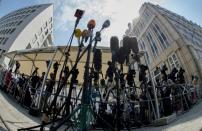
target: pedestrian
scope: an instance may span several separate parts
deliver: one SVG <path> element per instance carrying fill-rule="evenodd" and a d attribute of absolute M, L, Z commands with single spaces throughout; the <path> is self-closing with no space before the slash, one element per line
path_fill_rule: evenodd
<path fill-rule="evenodd" d="M 9 86 L 12 79 L 12 69 L 10 69 L 10 70 L 6 72 L 4 80 L 4 90 L 7 94 Z"/>

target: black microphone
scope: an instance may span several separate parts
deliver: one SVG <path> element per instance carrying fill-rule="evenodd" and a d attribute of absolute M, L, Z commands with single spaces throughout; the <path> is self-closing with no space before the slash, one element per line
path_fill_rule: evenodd
<path fill-rule="evenodd" d="M 85 11 L 83 10 L 77 9 L 74 15 L 76 17 L 80 19 L 81 19 Z"/>
<path fill-rule="evenodd" d="M 120 47 L 118 52 L 117 53 L 117 60 L 119 64 L 124 64 L 124 63 L 126 59 L 126 53 L 124 47 Z"/>
<path fill-rule="evenodd" d="M 138 44 L 137 39 L 136 37 L 130 37 L 129 48 L 132 50 L 133 54 L 133 59 L 138 62 L 140 62 L 140 57 L 142 56 L 140 56 Z"/>
<path fill-rule="evenodd" d="M 130 37 L 129 48 L 132 49 L 133 53 L 137 53 L 136 54 L 140 51 L 139 50 L 137 39 L 136 37 Z"/>
<path fill-rule="evenodd" d="M 113 62 L 116 61 L 116 57 L 117 53 L 119 50 L 119 41 L 117 36 L 112 36 L 110 40 L 110 47 L 112 54 L 112 60 Z"/>
<path fill-rule="evenodd" d="M 96 25 L 96 23 L 94 19 L 92 19 L 88 22 L 87 26 L 89 30 L 94 29 Z"/>
<path fill-rule="evenodd" d="M 103 23 L 102 28 L 102 29 L 107 28 L 110 26 L 110 22 L 111 21 L 107 20 Z"/>
<path fill-rule="evenodd" d="M 94 64 L 93 62 L 95 70 L 99 72 L 100 70 L 101 72 L 102 66 L 102 53 L 101 49 L 95 49 L 94 51 L 94 55 L 93 60 Z"/>
<path fill-rule="evenodd" d="M 131 42 L 131 40 L 129 36 L 124 36 L 123 39 L 123 49 L 125 53 L 129 54 L 130 52 L 130 46 L 129 46 Z"/>

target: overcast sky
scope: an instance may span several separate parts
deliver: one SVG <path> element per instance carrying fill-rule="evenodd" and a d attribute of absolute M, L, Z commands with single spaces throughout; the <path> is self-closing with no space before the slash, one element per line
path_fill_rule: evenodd
<path fill-rule="evenodd" d="M 36 4 L 49 3 L 54 3 L 54 44 L 59 45 L 63 45 L 67 42 L 75 21 L 74 13 L 77 8 L 85 10 L 85 13 L 79 25 L 80 29 L 85 29 L 87 22 L 91 19 L 95 19 L 97 24 L 95 29 L 99 29 L 104 21 L 108 18 L 111 22 L 111 26 L 102 33 L 102 42 L 98 44 L 104 46 L 109 46 L 109 40 L 111 36 L 116 35 L 121 39 L 124 33 L 127 28 L 128 23 L 132 21 L 135 18 L 139 16 L 139 10 L 141 6 L 144 2 L 150 2 L 154 4 L 158 4 L 163 7 L 174 12 L 183 16 L 189 20 L 195 22 L 200 25 L 202 25 L 202 16 L 201 14 L 202 10 L 200 6 L 202 5 L 202 0 L 0 0 L 0 17 L 1 17 L 12 11 L 23 7 L 32 5 Z M 76 41 L 74 41 L 74 45 L 77 45 Z"/>

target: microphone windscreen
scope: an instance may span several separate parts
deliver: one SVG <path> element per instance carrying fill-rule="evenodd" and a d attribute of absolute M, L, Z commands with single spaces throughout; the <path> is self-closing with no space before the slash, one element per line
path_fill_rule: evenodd
<path fill-rule="evenodd" d="M 75 33 L 74 33 L 76 38 L 80 38 L 82 34 L 82 33 L 80 29 L 75 29 Z"/>
<path fill-rule="evenodd" d="M 131 37 L 130 40 L 129 44 L 129 48 L 133 50 L 132 51 L 135 53 L 138 53 L 139 51 L 137 39 L 136 37 Z"/>
<path fill-rule="evenodd" d="M 126 57 L 126 53 L 123 47 L 120 47 L 118 52 L 117 55 L 117 60 L 119 64 L 124 64 Z"/>
<path fill-rule="evenodd" d="M 124 52 L 129 54 L 130 52 L 130 45 L 129 47 L 131 40 L 129 36 L 124 36 L 123 39 L 123 48 Z"/>
<path fill-rule="evenodd" d="M 110 46 L 111 52 L 118 52 L 119 48 L 119 41 L 117 36 L 112 36 L 110 40 Z"/>
<path fill-rule="evenodd" d="M 94 66 L 94 67 L 96 71 L 100 71 L 102 68 L 102 53 L 101 49 L 95 49 L 94 54 L 93 60 L 94 64 L 93 62 Z"/>
<path fill-rule="evenodd" d="M 103 29 L 109 27 L 110 26 L 110 22 L 111 21 L 107 20 L 103 23 L 102 27 Z"/>
<path fill-rule="evenodd" d="M 95 20 L 91 19 L 88 23 L 87 25 L 88 29 L 93 29 L 94 28 L 96 24 Z"/>

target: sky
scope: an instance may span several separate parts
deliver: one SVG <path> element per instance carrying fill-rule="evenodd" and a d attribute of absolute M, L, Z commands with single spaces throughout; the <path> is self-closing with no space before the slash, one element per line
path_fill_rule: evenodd
<path fill-rule="evenodd" d="M 108 46 L 110 45 L 109 41 L 111 36 L 118 36 L 121 40 L 127 28 L 128 23 L 139 16 L 139 10 L 141 6 L 144 2 L 150 2 L 154 4 L 157 4 L 167 9 L 185 17 L 186 18 L 202 26 L 202 13 L 201 15 L 202 10 L 200 6 L 202 5 L 202 0 L 0 0 L 0 17 L 5 15 L 14 10 L 28 6 L 37 4 L 52 3 L 54 4 L 54 23 L 53 27 L 54 43 L 56 45 L 65 45 L 67 42 L 72 32 L 74 23 L 76 18 L 74 16 L 74 11 L 78 8 L 86 11 L 78 26 L 82 30 L 87 28 L 87 24 L 90 19 L 94 19 L 96 22 L 96 26 L 95 31 L 101 28 L 103 22 L 108 18 L 111 22 L 111 26 L 102 32 L 102 41 L 97 46 Z M 72 45 L 78 45 L 75 39 Z"/>

